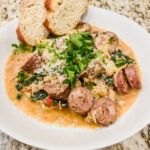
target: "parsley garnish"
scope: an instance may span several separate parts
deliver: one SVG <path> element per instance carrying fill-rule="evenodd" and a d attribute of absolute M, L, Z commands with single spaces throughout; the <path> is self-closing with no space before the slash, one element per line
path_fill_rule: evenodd
<path fill-rule="evenodd" d="M 67 46 L 67 48 L 63 53 L 62 51 L 61 55 L 65 56 L 62 58 L 66 60 L 66 65 L 63 70 L 64 74 L 67 74 L 68 78 L 63 81 L 64 84 L 70 84 L 72 89 L 75 87 L 75 84 L 79 77 L 80 73 L 84 71 L 88 66 L 88 65 L 91 60 L 92 59 L 97 57 L 100 55 L 100 51 L 96 51 L 98 52 L 94 53 L 94 42 L 90 32 L 85 32 L 81 33 L 77 33 L 70 35 L 70 40 L 66 39 L 65 42 Z"/>
<path fill-rule="evenodd" d="M 36 47 L 27 46 L 25 43 L 21 42 L 17 45 L 18 44 L 14 44 L 10 45 L 14 48 L 13 50 L 13 54 L 17 55 L 17 54 L 21 53 L 25 53 L 26 51 L 33 52 L 35 51 Z"/>

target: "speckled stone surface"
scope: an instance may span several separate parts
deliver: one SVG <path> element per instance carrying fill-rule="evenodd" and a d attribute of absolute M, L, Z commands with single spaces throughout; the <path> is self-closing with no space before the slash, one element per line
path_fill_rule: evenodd
<path fill-rule="evenodd" d="M 141 25 L 149 32 L 150 32 L 150 0 L 90 0 L 90 4 L 95 6 L 104 8 L 117 12 L 122 15 L 124 15 L 132 19 Z M 150 125 L 146 127 L 141 131 L 135 135 L 126 140 L 125 140 L 118 144 L 106 148 L 100 149 L 102 150 L 150 150 Z M 22 0 L 0 0 L 0 26 L 2 26 L 18 16 L 18 7 L 21 1 Z M 38 149 L 24 144 L 8 136 L 4 133 L 0 131 L 0 150 L 40 150 Z"/>

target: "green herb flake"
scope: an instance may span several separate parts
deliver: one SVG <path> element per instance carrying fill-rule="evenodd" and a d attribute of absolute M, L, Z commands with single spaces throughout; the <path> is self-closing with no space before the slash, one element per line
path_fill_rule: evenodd
<path fill-rule="evenodd" d="M 63 79 L 63 84 L 68 84 L 69 82 L 68 78 L 67 80 L 66 78 L 64 81 Z"/>
<path fill-rule="evenodd" d="M 27 45 L 26 47 L 25 43 L 21 42 L 17 45 L 18 44 L 14 44 L 10 45 L 14 48 L 13 53 L 13 54 L 17 55 L 15 54 L 23 53 L 28 50 Z"/>
<path fill-rule="evenodd" d="M 125 59 L 121 59 L 123 60 L 116 61 L 115 65 L 117 66 L 115 67 L 120 67 L 125 65 L 127 62 L 127 60 Z"/>
<path fill-rule="evenodd" d="M 35 46 L 31 47 L 30 46 L 29 50 L 31 53 L 35 52 L 36 48 Z"/>
<path fill-rule="evenodd" d="M 49 67 L 51 67 L 51 65 L 57 61 L 58 57 L 56 56 L 55 55 L 51 61 L 50 60 Z"/>
<path fill-rule="evenodd" d="M 70 39 L 73 44 L 79 48 L 82 47 L 83 43 L 81 40 L 82 39 L 82 35 L 77 33 L 76 34 L 72 34 L 70 35 Z"/>
<path fill-rule="evenodd" d="M 88 89 L 91 89 L 89 90 L 93 89 L 93 84 L 94 83 L 90 82 L 88 84 Z"/>
<path fill-rule="evenodd" d="M 17 77 L 19 82 L 21 82 L 28 78 L 28 76 L 22 71 L 18 73 Z"/>
<path fill-rule="evenodd" d="M 63 85 L 59 84 L 59 88 L 63 87 L 61 86 Z"/>
<path fill-rule="evenodd" d="M 53 106 L 57 106 L 57 101 L 58 100 L 52 99 L 53 103 L 52 104 Z"/>
<path fill-rule="evenodd" d="M 47 96 L 48 98 L 48 93 L 46 91 L 42 90 L 38 91 L 40 92 L 33 93 L 33 94 L 30 98 L 31 102 L 32 101 L 44 100 Z"/>
<path fill-rule="evenodd" d="M 43 51 L 43 49 L 38 49 L 38 54 L 41 55 Z"/>
<path fill-rule="evenodd" d="M 100 51 L 98 51 L 100 50 L 96 51 L 95 56 L 96 58 L 100 56 Z"/>
<path fill-rule="evenodd" d="M 21 93 L 17 94 L 17 98 L 16 96 L 17 100 L 21 100 L 22 96 L 22 94 Z"/>
<path fill-rule="evenodd" d="M 24 88 L 18 84 L 17 83 L 16 88 L 19 92 L 20 91 Z"/>
<path fill-rule="evenodd" d="M 106 62 L 104 57 L 102 57 L 102 63 L 105 64 Z"/>
<path fill-rule="evenodd" d="M 111 58 L 114 63 L 115 63 L 116 67 L 120 67 L 125 65 L 126 64 L 134 64 L 135 62 L 136 61 L 132 59 L 128 56 L 124 54 L 123 54 L 121 50 L 116 50 L 111 54 Z"/>
<path fill-rule="evenodd" d="M 114 84 L 114 81 L 113 76 L 109 76 L 106 74 L 101 74 L 97 77 L 104 80 L 105 80 L 106 84 L 109 86 Z"/>
<path fill-rule="evenodd" d="M 52 43 L 51 47 L 52 47 L 53 49 L 56 42 L 56 38 Z"/>
<path fill-rule="evenodd" d="M 116 40 L 116 38 L 114 37 L 110 37 L 109 42 L 110 43 L 117 41 Z"/>

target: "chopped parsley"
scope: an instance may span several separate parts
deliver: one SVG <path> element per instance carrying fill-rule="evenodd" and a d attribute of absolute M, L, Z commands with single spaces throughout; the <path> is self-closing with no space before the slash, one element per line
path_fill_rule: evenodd
<path fill-rule="evenodd" d="M 17 45 L 18 44 L 14 44 L 10 45 L 14 48 L 13 50 L 13 54 L 17 55 L 17 54 L 21 53 L 25 53 L 26 51 L 33 52 L 35 51 L 36 47 L 27 46 L 25 43 L 21 42 Z"/>
<path fill-rule="evenodd" d="M 58 57 L 55 55 L 51 61 L 50 60 L 49 67 L 51 66 L 51 65 L 57 61 Z"/>
<path fill-rule="evenodd" d="M 32 54 L 36 49 L 36 47 L 34 46 L 30 48 L 29 49 L 29 50 Z"/>
<path fill-rule="evenodd" d="M 111 54 L 111 58 L 114 63 L 115 63 L 116 67 L 120 67 L 125 65 L 126 64 L 134 64 L 135 62 L 136 61 L 132 59 L 128 56 L 124 54 L 123 54 L 121 50 L 116 50 Z"/>
<path fill-rule="evenodd" d="M 102 63 L 105 64 L 106 62 L 104 57 L 102 57 Z"/>
<path fill-rule="evenodd" d="M 60 53 L 65 57 L 62 58 L 66 60 L 66 65 L 63 69 L 64 74 L 67 74 L 68 78 L 63 81 L 64 84 L 70 84 L 72 89 L 75 87 L 75 84 L 79 77 L 80 73 L 84 71 L 88 66 L 88 65 L 92 58 L 93 59 L 99 56 L 100 56 L 100 51 L 96 51 L 98 52 L 94 53 L 94 41 L 92 37 L 90 32 L 81 32 L 83 33 L 79 33 L 71 34 L 70 36 L 70 40 L 66 39 L 65 40 L 65 41 L 67 48 L 64 52 Z"/>

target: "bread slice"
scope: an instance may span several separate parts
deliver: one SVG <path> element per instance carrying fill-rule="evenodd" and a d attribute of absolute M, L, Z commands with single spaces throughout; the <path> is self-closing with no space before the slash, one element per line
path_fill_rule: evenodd
<path fill-rule="evenodd" d="M 44 39 L 48 37 L 49 33 L 48 31 L 43 24 L 44 20 L 45 21 L 47 14 L 46 8 L 44 7 L 45 1 L 46 0 L 26 0 L 21 4 L 20 9 L 20 16 L 19 18 L 20 22 L 18 27 L 16 31 L 17 31 L 18 39 L 30 45 L 34 46 L 39 43 L 39 41 Z"/>
<path fill-rule="evenodd" d="M 45 6 L 49 11 L 49 13 L 44 23 L 44 24 L 53 34 L 58 35 L 62 35 L 67 33 L 71 30 L 74 29 L 79 22 L 82 16 L 86 11 L 88 7 L 88 0 L 46 0 L 45 2 Z"/>

